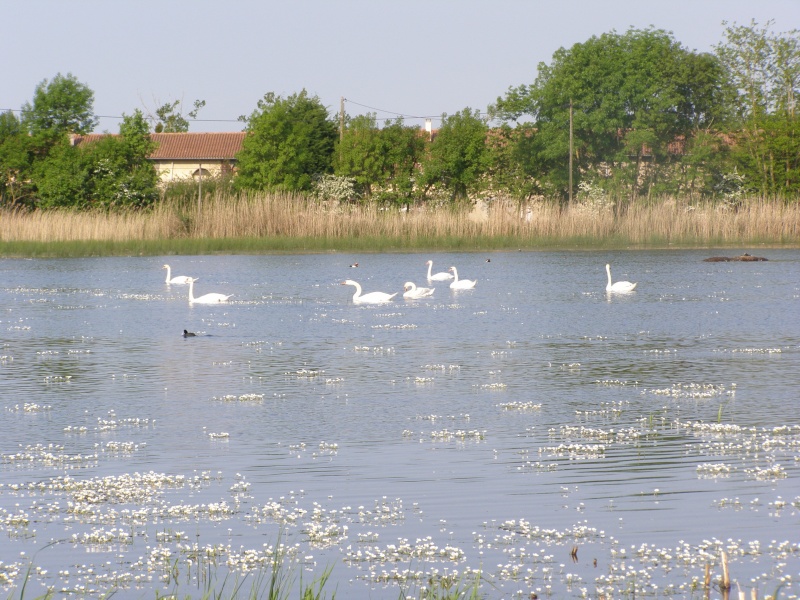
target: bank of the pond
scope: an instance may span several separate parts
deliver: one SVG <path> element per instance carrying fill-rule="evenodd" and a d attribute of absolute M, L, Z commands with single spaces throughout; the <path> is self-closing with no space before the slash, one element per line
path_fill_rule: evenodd
<path fill-rule="evenodd" d="M 199 206 L 165 202 L 148 211 L 132 212 L 22 211 L 0 210 L 0 256 L 49 257 L 290 253 L 533 250 L 576 249 L 744 248 L 800 246 L 800 202 L 754 199 L 735 207 L 717 203 L 692 203 L 675 199 L 616 207 L 540 202 L 523 203 L 507 201 L 459 205 L 382 208 L 375 205 L 357 205 L 321 202 L 289 196 L 261 195 L 243 198 L 216 197 Z"/>
<path fill-rule="evenodd" d="M 534 241 L 503 238 L 472 238 L 427 240 L 423 243 L 408 243 L 407 241 L 369 238 L 356 238 L 331 240 L 323 238 L 211 238 L 197 239 L 107 241 L 97 240 L 41 242 L 22 241 L 0 242 L 0 258 L 74 258 L 124 256 L 188 256 L 229 254 L 233 255 L 264 254 L 364 253 L 465 252 L 608 250 L 711 249 L 723 250 L 728 249 L 735 254 L 759 249 L 800 247 L 800 243 L 735 243 L 695 241 L 634 244 L 625 240 L 569 239 L 546 239 Z"/>

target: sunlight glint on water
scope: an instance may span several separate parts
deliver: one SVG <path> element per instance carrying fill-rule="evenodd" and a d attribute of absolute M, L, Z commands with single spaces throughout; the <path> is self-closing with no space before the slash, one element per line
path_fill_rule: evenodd
<path fill-rule="evenodd" d="M 440 281 L 432 298 L 356 307 L 341 280 L 354 278 L 368 291 L 401 291 L 404 281 L 426 284 L 425 254 L 169 257 L 174 270 L 197 277 L 200 289 L 234 295 L 229 305 L 189 306 L 187 287 L 163 283 L 163 257 L 0 261 L 0 534 L 0 590 L 18 588 L 34 555 L 31 587 L 76 590 L 91 596 L 116 588 L 116 597 L 150 597 L 176 589 L 166 574 L 171 559 L 183 572 L 178 594 L 191 594 L 188 542 L 223 549 L 229 565 L 284 535 L 310 578 L 331 564 L 337 595 L 349 598 L 400 597 L 401 588 L 413 593 L 432 576 L 482 569 L 486 597 L 582 597 L 586 595 L 692 597 L 692 581 L 702 581 L 706 561 L 718 576 L 720 550 L 728 549 L 733 577 L 743 588 L 798 597 L 800 547 L 793 531 L 800 513 L 800 422 L 796 415 L 800 373 L 800 252 L 793 250 L 760 250 L 771 260 L 761 263 L 703 263 L 704 252 L 515 253 L 435 255 L 435 265 L 457 265 L 460 277 L 479 280 L 475 290 L 454 292 Z M 639 282 L 635 294 L 608 297 L 605 292 L 605 262 L 611 262 L 615 278 Z"/>

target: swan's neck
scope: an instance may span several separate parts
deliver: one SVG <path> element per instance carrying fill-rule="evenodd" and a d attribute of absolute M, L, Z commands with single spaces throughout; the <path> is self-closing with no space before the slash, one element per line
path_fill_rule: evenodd
<path fill-rule="evenodd" d="M 356 282 L 353 283 L 354 287 L 355 285 L 356 290 L 353 296 L 353 300 L 357 300 L 361 295 L 362 289 L 360 285 Z"/>
<path fill-rule="evenodd" d="M 454 268 L 453 267 L 454 284 L 456 281 L 457 283 L 459 279 L 458 278 L 457 270 Z"/>
<path fill-rule="evenodd" d="M 189 300 L 190 302 L 194 302 L 195 299 L 193 295 L 193 281 L 190 280 L 189 283 Z"/>
<path fill-rule="evenodd" d="M 166 268 L 167 272 L 166 278 L 166 282 L 170 282 L 171 276 L 171 270 L 169 266 L 167 264 Z"/>
<path fill-rule="evenodd" d="M 427 274 L 429 280 L 430 279 L 432 275 L 432 262 L 429 262 L 428 265 L 428 270 Z"/>
<path fill-rule="evenodd" d="M 611 286 L 612 284 L 612 279 L 611 275 L 610 268 L 609 266 L 606 267 L 608 279 L 608 285 Z"/>

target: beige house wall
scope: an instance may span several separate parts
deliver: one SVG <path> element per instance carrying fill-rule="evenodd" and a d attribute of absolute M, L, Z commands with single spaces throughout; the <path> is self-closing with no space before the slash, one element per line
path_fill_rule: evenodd
<path fill-rule="evenodd" d="M 203 178 L 220 176 L 223 171 L 223 164 L 228 161 L 215 161 L 201 162 L 189 160 L 172 160 L 168 161 L 154 161 L 156 170 L 162 183 L 166 183 L 178 180 L 192 179 L 197 180 L 199 177 L 201 167 Z"/>

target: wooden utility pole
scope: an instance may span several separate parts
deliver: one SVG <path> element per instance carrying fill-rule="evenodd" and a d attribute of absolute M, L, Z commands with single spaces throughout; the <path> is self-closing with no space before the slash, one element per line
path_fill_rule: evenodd
<path fill-rule="evenodd" d="M 570 99 L 569 110 L 569 202 L 571 205 L 573 198 L 573 106 L 572 99 Z"/>
<path fill-rule="evenodd" d="M 203 171 L 202 164 L 200 162 L 198 172 L 198 216 L 201 210 L 202 190 L 202 175 Z"/>
<path fill-rule="evenodd" d="M 344 123 L 345 119 L 344 114 L 344 106 L 345 98 L 342 96 L 340 99 L 340 132 L 339 130 L 340 136 L 340 142 L 342 141 L 344 133 Z"/>

